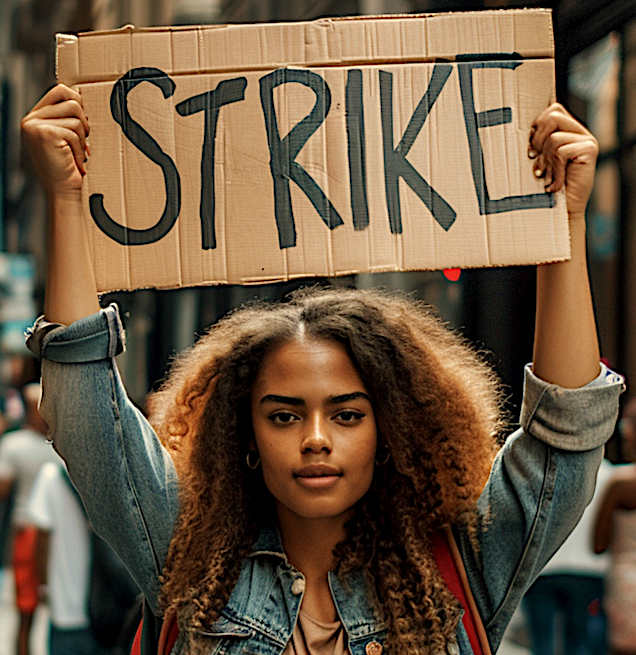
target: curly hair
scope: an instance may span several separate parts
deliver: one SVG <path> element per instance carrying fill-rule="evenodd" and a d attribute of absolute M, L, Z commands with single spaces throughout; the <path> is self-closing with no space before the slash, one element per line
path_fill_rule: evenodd
<path fill-rule="evenodd" d="M 180 511 L 162 578 L 162 603 L 165 611 L 177 614 L 180 629 L 189 632 L 191 649 L 196 650 L 197 632 L 214 623 L 227 603 L 244 560 L 253 545 L 268 497 L 261 477 L 248 469 L 245 461 L 251 434 L 250 391 L 266 355 L 304 331 L 305 337 L 342 343 L 373 400 L 379 443 L 387 446 L 392 456 L 387 465 L 376 467 L 371 488 L 360 502 L 347 526 L 347 538 L 336 547 L 337 573 L 345 582 L 350 571 L 364 570 L 372 602 L 388 623 L 388 648 L 398 655 L 420 655 L 446 652 L 446 644 L 453 641 L 460 615 L 458 603 L 446 586 L 432 556 L 428 534 L 447 525 L 461 525 L 473 533 L 477 522 L 476 502 L 488 476 L 502 425 L 501 392 L 497 378 L 477 352 L 438 318 L 431 307 L 396 291 L 310 288 L 293 293 L 284 303 L 247 305 L 226 316 L 177 359 L 165 384 L 149 401 L 151 420 L 164 444 L 171 450 L 180 478 Z"/>

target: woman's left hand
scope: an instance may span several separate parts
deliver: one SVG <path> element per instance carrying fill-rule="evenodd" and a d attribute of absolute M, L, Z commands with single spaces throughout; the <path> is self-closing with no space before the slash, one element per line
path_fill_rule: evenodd
<path fill-rule="evenodd" d="M 546 192 L 556 192 L 565 186 L 568 212 L 571 218 L 583 217 L 593 185 L 598 151 L 598 144 L 594 136 L 561 105 L 555 102 L 544 110 L 535 121 L 530 137 L 529 157 L 535 159 L 534 170 L 536 177 L 544 178 Z"/>
<path fill-rule="evenodd" d="M 535 159 L 534 172 L 545 181 L 546 191 L 555 192 L 565 188 L 570 225 L 571 258 L 567 261 L 537 267 L 537 307 L 533 364 L 536 375 L 548 382 L 570 388 L 582 387 L 598 375 L 600 355 L 586 261 L 586 236 L 585 209 L 593 186 L 598 150 L 598 143 L 591 133 L 559 104 L 552 104 L 536 119 L 530 139 L 529 156 Z"/>

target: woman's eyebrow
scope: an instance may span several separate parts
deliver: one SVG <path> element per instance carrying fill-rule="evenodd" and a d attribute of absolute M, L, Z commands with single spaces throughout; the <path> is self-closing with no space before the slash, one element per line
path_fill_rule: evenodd
<path fill-rule="evenodd" d="M 327 402 L 331 405 L 339 404 L 349 402 L 349 401 L 362 398 L 365 399 L 371 403 L 371 399 L 368 394 L 359 391 L 356 392 L 335 396 L 330 397 Z"/>
<path fill-rule="evenodd" d="M 290 397 L 273 394 L 268 394 L 263 397 L 260 401 L 261 404 L 271 402 L 291 405 L 298 406 L 305 405 L 305 401 L 303 399 L 295 397 Z"/>
<path fill-rule="evenodd" d="M 267 394 L 260 399 L 260 404 L 268 403 L 268 402 L 285 404 L 295 406 L 302 406 L 306 405 L 305 400 L 297 397 L 291 397 L 274 394 Z M 369 402 L 372 402 L 368 394 L 360 391 L 329 397 L 325 403 L 329 405 L 335 405 L 344 403 L 360 398 L 365 399 Z"/>

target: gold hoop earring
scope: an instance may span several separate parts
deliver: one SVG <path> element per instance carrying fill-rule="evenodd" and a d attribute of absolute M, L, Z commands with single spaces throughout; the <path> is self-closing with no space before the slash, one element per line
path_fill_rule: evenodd
<path fill-rule="evenodd" d="M 246 457 L 246 461 L 247 465 L 251 470 L 255 470 L 259 467 L 260 463 L 260 456 L 256 450 L 249 450 Z M 251 455 L 256 455 L 256 460 L 252 461 Z"/>
<path fill-rule="evenodd" d="M 378 450 L 376 454 L 375 463 L 379 467 L 386 465 L 391 458 L 391 454 L 389 446 L 387 444 L 383 444 Z M 380 460 L 378 460 L 378 452 L 380 456 Z"/>

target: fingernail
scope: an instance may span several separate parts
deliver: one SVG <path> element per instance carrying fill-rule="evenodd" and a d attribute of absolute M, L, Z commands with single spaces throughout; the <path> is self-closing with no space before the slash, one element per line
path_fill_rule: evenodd
<path fill-rule="evenodd" d="M 539 168 L 535 168 L 537 169 L 534 169 L 534 173 L 535 177 L 540 178 L 543 176 L 544 172 L 544 171 Z"/>
<path fill-rule="evenodd" d="M 533 148 L 529 148 L 528 151 L 528 156 L 531 160 L 532 159 L 536 158 L 538 154 Z"/>

